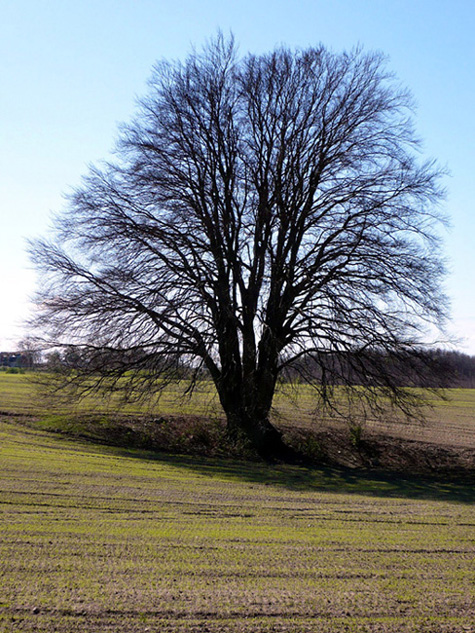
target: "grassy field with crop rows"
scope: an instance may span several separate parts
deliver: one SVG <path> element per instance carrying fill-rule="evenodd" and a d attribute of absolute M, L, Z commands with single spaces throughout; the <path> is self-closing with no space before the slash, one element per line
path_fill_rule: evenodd
<path fill-rule="evenodd" d="M 165 453 L 101 445 L 81 440 L 74 412 L 37 399 L 27 376 L 1 373 L 0 382 L 0 633 L 15 631 L 41 633 L 163 632 L 204 633 L 333 633 L 351 631 L 358 633 L 458 633 L 475 630 L 475 497 L 473 477 L 419 477 L 412 474 L 323 466 L 314 468 Z M 425 426 L 412 428 L 396 423 L 386 429 L 389 436 L 415 435 L 444 450 L 473 452 L 475 433 L 475 391 L 454 390 L 449 401 L 438 401 Z M 324 424 L 312 418 L 310 393 L 302 390 L 297 403 L 281 395 L 278 421 L 297 425 Z M 178 415 L 182 410 L 177 395 L 170 389 L 159 403 L 155 415 Z M 200 392 L 186 406 L 204 416 L 210 413 L 209 393 Z M 106 411 L 106 404 L 97 400 L 81 405 L 85 410 Z M 60 424 L 61 435 L 49 433 L 56 425 Z"/>
<path fill-rule="evenodd" d="M 433 408 L 427 410 L 426 425 L 410 424 L 400 419 L 387 423 L 368 420 L 368 429 L 391 436 L 446 445 L 475 449 L 475 389 L 446 389 L 446 400 L 433 395 L 428 396 Z M 119 405 L 116 399 L 109 400 L 92 397 L 83 400 L 78 407 L 63 404 L 59 396 L 44 400 L 39 396 L 29 374 L 8 374 L 0 371 L 0 414 L 27 415 L 44 417 L 48 414 L 91 411 L 98 412 L 114 411 Z M 184 387 L 179 384 L 168 386 L 157 400 L 151 397 L 151 405 L 128 405 L 120 410 L 126 414 L 152 414 L 156 416 L 199 415 L 214 419 L 223 417 L 214 389 L 210 383 L 204 381 L 190 398 L 183 398 Z M 295 389 L 285 388 L 275 396 L 274 415 L 277 424 L 289 424 L 295 428 L 325 428 L 343 424 L 318 414 L 316 399 L 310 387 L 302 385 Z"/>
<path fill-rule="evenodd" d="M 475 509 L 470 489 L 459 484 L 379 477 L 348 472 L 158 455 L 83 444 L 6 422 L 0 424 L 1 465 L 0 598 L 0 631 L 64 632 L 227 631 L 336 632 L 473 631 L 475 622 Z"/>

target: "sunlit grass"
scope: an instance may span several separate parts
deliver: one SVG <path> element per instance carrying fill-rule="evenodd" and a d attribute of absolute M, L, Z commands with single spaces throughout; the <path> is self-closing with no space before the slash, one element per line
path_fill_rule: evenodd
<path fill-rule="evenodd" d="M 475 510 L 469 490 L 416 480 L 387 479 L 335 471 L 183 457 L 159 456 L 144 452 L 87 445 L 1 422 L 0 547 L 0 631 L 33 630 L 50 632 L 142 631 L 145 625 L 156 631 L 276 631 L 297 633 L 307 631 L 464 631 L 475 619 Z"/>

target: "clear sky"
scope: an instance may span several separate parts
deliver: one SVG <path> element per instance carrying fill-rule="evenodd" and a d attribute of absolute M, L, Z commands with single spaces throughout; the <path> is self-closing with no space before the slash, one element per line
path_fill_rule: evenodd
<path fill-rule="evenodd" d="M 360 44 L 367 50 L 381 50 L 389 56 L 389 66 L 413 94 L 418 105 L 417 130 L 425 142 L 425 152 L 450 169 L 446 183 L 448 194 L 446 206 L 453 225 L 444 238 L 450 273 L 446 287 L 452 303 L 452 333 L 461 338 L 458 348 L 475 355 L 475 0 L 242 0 L 238 2 L 215 0 L 0 0 L 0 350 L 14 349 L 17 341 L 25 335 L 19 323 L 28 313 L 28 298 L 34 290 L 35 277 L 25 253 L 25 238 L 46 234 L 53 214 L 64 206 L 63 194 L 79 183 L 89 164 L 108 157 L 121 121 L 129 121 L 134 111 L 136 97 L 144 94 L 153 63 L 160 58 L 183 58 L 193 45 L 199 46 L 219 29 L 233 32 L 242 52 L 265 52 L 283 43 L 296 48 L 322 43 L 337 52 Z"/>

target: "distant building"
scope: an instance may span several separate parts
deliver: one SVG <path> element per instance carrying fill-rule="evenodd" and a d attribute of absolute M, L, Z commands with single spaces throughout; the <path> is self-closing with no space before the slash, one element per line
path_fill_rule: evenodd
<path fill-rule="evenodd" d="M 0 352 L 0 367 L 22 367 L 22 354 L 18 352 Z"/>

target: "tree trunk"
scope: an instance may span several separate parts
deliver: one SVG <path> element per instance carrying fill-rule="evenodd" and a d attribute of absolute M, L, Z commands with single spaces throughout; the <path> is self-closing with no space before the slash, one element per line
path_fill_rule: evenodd
<path fill-rule="evenodd" d="M 277 354 L 274 349 L 270 349 L 270 342 L 266 339 L 267 347 L 262 346 L 261 355 L 265 361 L 260 369 L 255 364 L 255 357 L 248 360 L 245 367 L 237 360 L 235 350 L 222 348 L 222 357 L 227 355 L 227 362 L 222 364 L 222 369 L 215 381 L 216 386 L 220 401 L 227 418 L 228 433 L 232 439 L 244 435 L 248 439 L 261 457 L 267 460 L 297 461 L 298 457 L 296 453 L 283 442 L 281 433 L 269 420 L 269 414 L 274 394 L 277 374 Z"/>
<path fill-rule="evenodd" d="M 269 461 L 276 460 L 280 460 L 290 462 L 294 462 L 298 460 L 297 453 L 283 442 L 281 432 L 269 421 L 268 417 L 259 417 L 250 415 L 241 408 L 226 412 L 228 431 L 232 438 L 241 434 L 245 435 L 261 457 Z"/>

